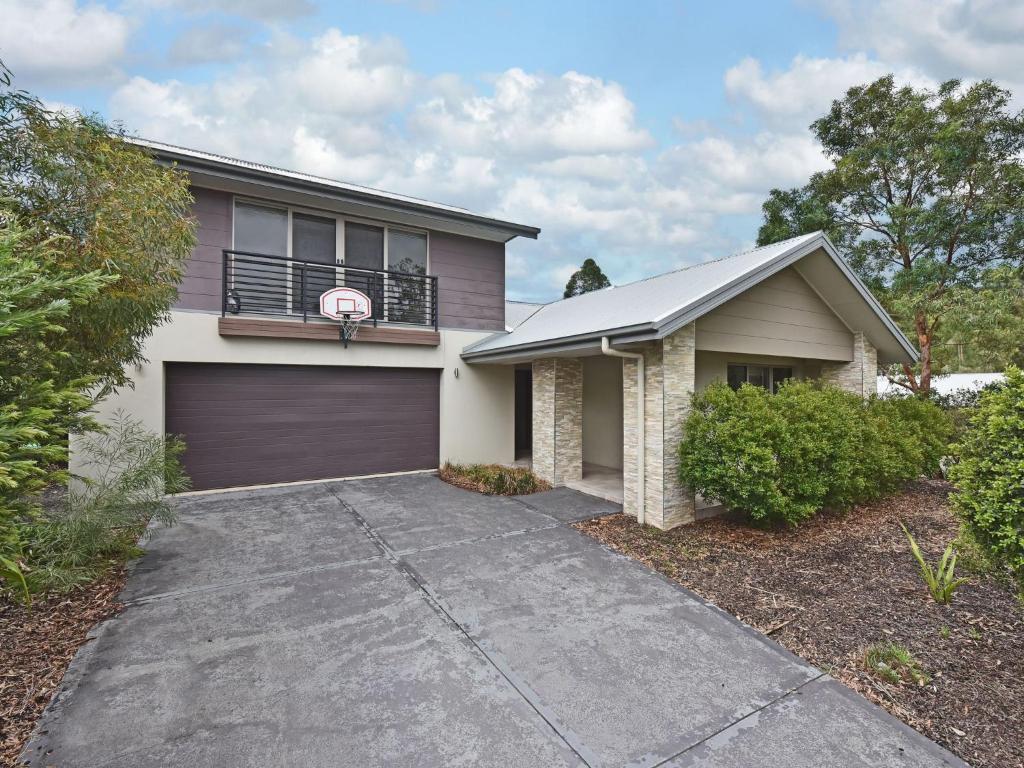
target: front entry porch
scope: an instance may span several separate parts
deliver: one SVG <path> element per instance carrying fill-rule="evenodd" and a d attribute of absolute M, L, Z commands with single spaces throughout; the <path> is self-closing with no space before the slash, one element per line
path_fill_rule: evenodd
<path fill-rule="evenodd" d="M 622 358 L 590 349 L 575 354 L 532 360 L 530 376 L 516 379 L 530 382 L 530 466 L 538 476 L 557 486 L 561 485 L 622 504 L 624 513 L 664 530 L 716 514 L 723 509 L 712 499 L 702 499 L 679 481 L 678 448 L 693 395 L 714 381 L 755 384 L 773 390 L 787 378 L 818 378 L 866 396 L 874 382 L 875 352 L 862 333 L 853 334 L 849 361 L 757 354 L 751 349 L 712 349 L 698 343 L 697 330 L 692 322 L 664 338 L 605 350 L 630 354 Z M 517 394 L 517 404 L 528 402 L 521 392 Z"/>
<path fill-rule="evenodd" d="M 623 505 L 623 473 L 621 467 L 615 468 L 584 462 L 582 469 L 582 477 L 578 480 L 570 480 L 565 483 L 566 487 L 603 499 Z"/>

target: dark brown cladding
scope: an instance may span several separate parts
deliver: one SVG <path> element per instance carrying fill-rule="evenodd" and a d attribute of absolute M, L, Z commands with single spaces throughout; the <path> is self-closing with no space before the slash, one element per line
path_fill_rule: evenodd
<path fill-rule="evenodd" d="M 504 330 L 505 262 L 505 245 L 501 243 L 435 231 L 430 231 L 430 273 L 438 276 L 439 323 L 441 327 L 486 330 Z M 232 245 L 232 194 L 200 188 L 193 188 L 194 214 L 198 222 L 197 234 L 198 244 L 188 263 L 180 289 L 176 308 L 219 312 L 221 308 L 222 251 Z"/>
<path fill-rule="evenodd" d="M 505 263 L 505 244 L 446 233 L 432 232 L 430 236 L 430 271 L 438 276 L 439 318 L 441 327 L 504 331 Z"/>
<path fill-rule="evenodd" d="M 185 309 L 215 311 L 219 312 L 222 306 L 221 289 L 222 263 L 222 251 L 231 247 L 232 238 L 231 197 L 229 193 L 197 188 L 191 188 L 194 199 L 193 214 L 197 220 L 197 244 L 187 264 L 185 276 L 179 288 L 179 299 L 175 307 Z"/>

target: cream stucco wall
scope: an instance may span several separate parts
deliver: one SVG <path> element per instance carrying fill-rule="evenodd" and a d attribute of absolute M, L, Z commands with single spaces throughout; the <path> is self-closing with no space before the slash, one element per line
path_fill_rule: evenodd
<path fill-rule="evenodd" d="M 106 398 L 97 409 L 101 420 L 121 409 L 141 421 L 150 431 L 164 433 L 164 362 L 187 362 L 440 368 L 440 460 L 511 463 L 514 458 L 514 376 L 512 366 L 467 365 L 459 358 L 464 347 L 491 334 L 490 332 L 442 330 L 439 347 L 352 342 L 346 350 L 338 343 L 289 339 L 221 337 L 217 329 L 218 315 L 174 310 L 171 322 L 157 328 L 146 344 L 145 355 L 150 362 L 128 371 L 135 387 L 126 387 Z M 72 444 L 71 471 L 83 469 Z"/>
<path fill-rule="evenodd" d="M 623 402 L 622 363 L 620 358 L 602 356 L 583 358 L 583 462 L 620 469 L 623 465 Z"/>

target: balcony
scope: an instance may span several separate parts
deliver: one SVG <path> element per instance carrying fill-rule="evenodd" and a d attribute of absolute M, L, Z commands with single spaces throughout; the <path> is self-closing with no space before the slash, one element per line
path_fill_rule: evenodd
<path fill-rule="evenodd" d="M 224 249 L 222 281 L 222 316 L 269 316 L 306 322 L 327 320 L 319 313 L 319 300 L 322 293 L 336 287 L 349 287 L 363 292 L 371 299 L 373 313 L 370 321 L 376 327 L 379 323 L 398 324 L 438 329 L 437 276 L 371 269 L 291 259 L 272 255 Z"/>

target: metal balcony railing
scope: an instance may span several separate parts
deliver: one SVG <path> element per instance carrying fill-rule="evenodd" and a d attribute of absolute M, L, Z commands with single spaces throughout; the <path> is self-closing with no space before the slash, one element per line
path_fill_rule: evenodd
<path fill-rule="evenodd" d="M 369 269 L 299 260 L 265 254 L 224 249 L 223 253 L 222 294 L 222 315 L 266 315 L 300 317 L 305 323 L 312 319 L 320 319 L 319 300 L 322 293 L 336 287 L 350 287 L 363 292 L 371 298 L 374 326 L 379 322 L 398 323 L 438 327 L 437 276 Z"/>

